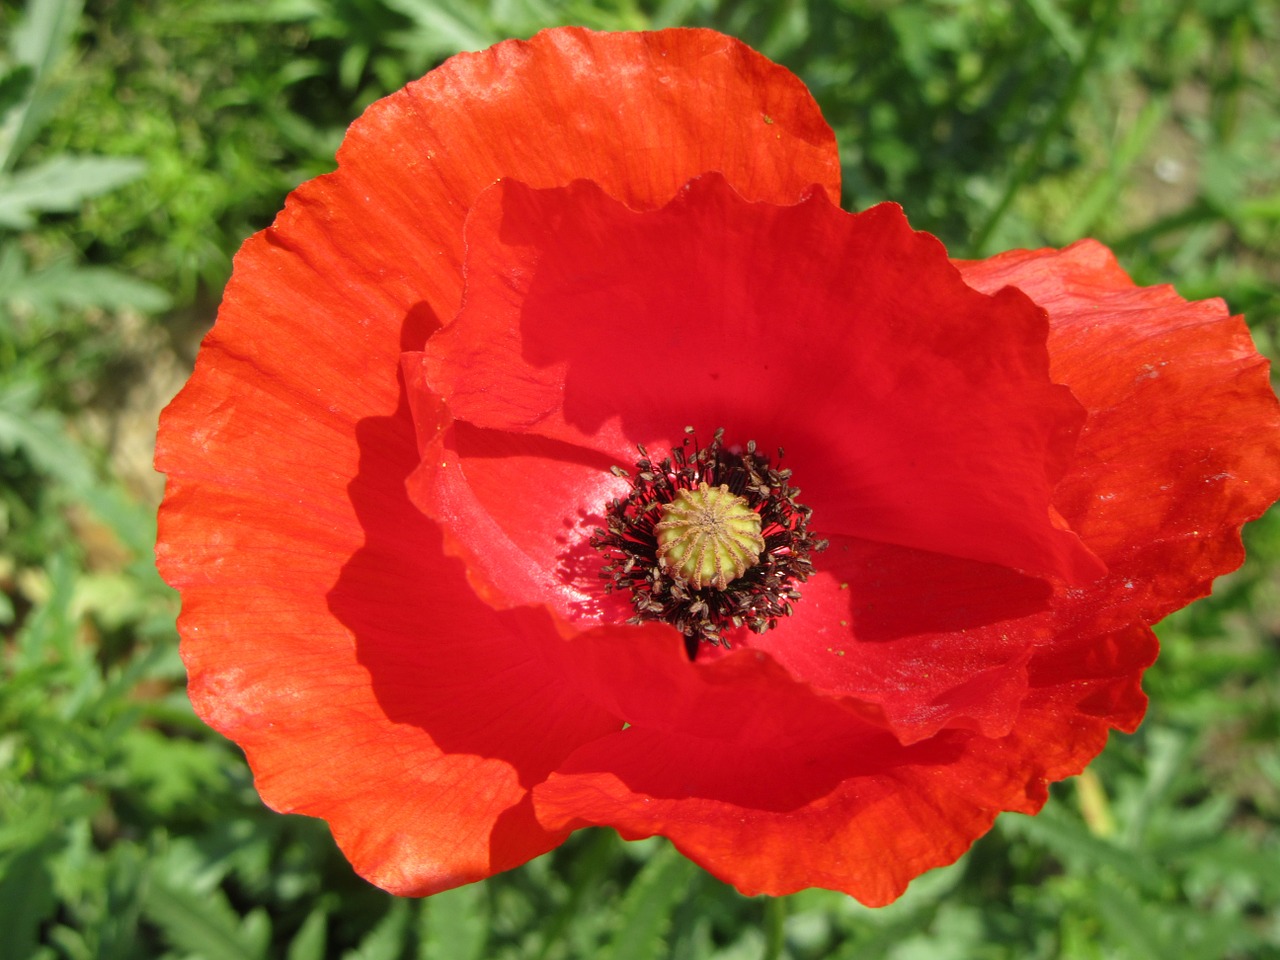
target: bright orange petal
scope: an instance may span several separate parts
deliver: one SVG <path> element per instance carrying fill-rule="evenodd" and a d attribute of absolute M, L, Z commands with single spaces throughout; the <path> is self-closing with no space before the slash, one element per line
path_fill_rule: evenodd
<path fill-rule="evenodd" d="M 1280 496 L 1280 405 L 1270 385 L 1267 360 L 1259 355 L 1241 318 L 1231 316 L 1221 301 L 1187 302 L 1168 286 L 1143 288 L 1134 285 L 1105 246 L 1084 240 L 1064 250 L 1014 251 L 985 261 L 959 264 L 968 283 L 988 291 L 1015 285 L 1049 312 L 1051 376 L 1070 387 L 1090 413 L 1078 442 L 1072 467 L 1055 492 L 1055 504 L 1074 530 L 1108 564 L 1108 577 L 1079 596 L 1073 618 L 1106 613 L 1112 623 L 1151 623 L 1209 592 L 1213 578 L 1237 567 L 1244 560 L 1239 531 Z"/>
<path fill-rule="evenodd" d="M 532 820 L 527 789 L 572 747 L 614 721 L 551 682 L 534 638 L 551 634 L 550 622 L 500 621 L 472 595 L 457 565 L 445 560 L 438 530 L 408 501 L 403 483 L 418 461 L 414 427 L 398 381 L 399 356 L 452 316 L 461 295 L 462 224 L 475 195 L 502 175 L 550 186 L 588 176 L 637 206 L 662 204 L 691 176 L 719 169 L 749 195 L 790 202 L 814 182 L 839 193 L 834 139 L 800 80 L 734 40 L 705 30 L 601 35 L 571 27 L 453 59 L 418 82 L 372 106 L 347 134 L 337 172 L 299 187 L 273 226 L 246 242 L 191 381 L 163 416 L 156 463 L 169 477 L 156 556 L 161 572 L 183 595 L 181 630 L 194 704 L 213 726 L 245 746 L 264 798 L 275 807 L 325 816 L 359 872 L 398 892 L 428 892 L 513 866 L 557 841 Z M 520 674 L 500 723 L 484 712 L 496 702 L 495 677 Z"/>

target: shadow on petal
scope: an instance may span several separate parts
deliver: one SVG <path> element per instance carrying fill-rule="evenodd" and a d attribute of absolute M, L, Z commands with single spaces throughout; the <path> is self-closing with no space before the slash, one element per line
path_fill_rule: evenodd
<path fill-rule="evenodd" d="M 560 843 L 565 832 L 544 830 L 533 815 L 529 792 L 578 747 L 619 727 L 621 723 L 562 680 L 563 643 L 545 609 L 527 607 L 501 611 L 486 605 L 469 586 L 462 563 L 444 553 L 441 529 L 410 502 L 404 482 L 419 462 L 414 424 L 402 382 L 399 403 L 393 416 L 367 417 L 355 424 L 360 463 L 347 492 L 366 539 L 350 556 L 326 599 L 331 612 L 350 633 L 381 716 L 366 719 L 385 730 L 384 741 L 353 746 L 369 755 L 366 783 L 344 785 L 344 789 L 394 797 L 395 816 L 379 828 L 364 822 L 359 829 L 380 852 L 379 883 L 403 892 L 426 893 L 518 865 Z M 420 314 L 406 323 L 405 337 L 412 343 L 429 328 L 429 319 Z"/>
<path fill-rule="evenodd" d="M 351 556 L 327 598 L 331 611 L 353 633 L 359 662 L 368 669 L 377 700 L 391 722 L 418 725 L 445 754 L 472 754 L 510 762 L 526 786 L 543 778 L 572 746 L 601 732 L 600 717 L 561 683 L 554 646 L 563 643 L 545 611 L 531 608 L 498 611 L 481 601 L 470 587 L 461 562 L 444 554 L 440 529 L 409 501 L 404 481 L 418 464 L 413 424 L 404 401 L 394 416 L 365 418 L 356 425 L 361 467 L 349 488 L 351 501 L 367 536 L 364 545 Z"/>

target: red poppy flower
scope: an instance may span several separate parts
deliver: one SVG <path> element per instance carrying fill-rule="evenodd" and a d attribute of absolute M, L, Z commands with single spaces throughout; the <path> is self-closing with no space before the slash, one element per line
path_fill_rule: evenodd
<path fill-rule="evenodd" d="M 198 713 L 244 748 L 268 805 L 325 818 L 358 872 L 396 894 L 428 894 L 521 864 L 585 825 L 609 825 L 629 839 L 658 834 L 746 893 L 834 887 L 873 905 L 889 902 L 921 871 L 956 859 L 1002 810 L 1035 812 L 1050 782 L 1081 771 L 1113 729 L 1133 730 L 1145 710 L 1138 679 L 1157 651 L 1149 624 L 1200 595 L 1243 558 L 1238 529 L 1280 495 L 1280 410 L 1244 325 L 1218 302 L 1187 303 L 1167 288 L 1138 288 L 1096 242 L 956 264 L 892 204 L 854 215 L 839 211 L 835 141 L 801 82 L 734 40 L 704 30 L 611 35 L 564 28 L 455 59 L 368 110 L 346 136 L 337 172 L 299 187 L 274 226 L 246 242 L 191 381 L 163 417 L 157 464 L 169 475 L 157 559 L 183 597 L 182 648 Z"/>

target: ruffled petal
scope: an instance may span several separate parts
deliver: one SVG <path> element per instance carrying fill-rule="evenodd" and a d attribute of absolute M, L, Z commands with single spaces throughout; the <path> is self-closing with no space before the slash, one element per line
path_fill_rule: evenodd
<path fill-rule="evenodd" d="M 1049 345 L 1054 379 L 1069 386 L 1089 411 L 1070 471 L 1055 492 L 1055 504 L 1074 529 L 1108 566 L 1108 577 L 1088 590 L 1068 595 L 1059 615 L 1065 621 L 1102 618 L 1104 624 L 1152 623 L 1209 591 L 1212 579 L 1243 562 L 1240 526 L 1261 514 L 1280 494 L 1280 406 L 1268 380 L 1268 362 L 1258 354 L 1241 318 L 1231 316 L 1221 301 L 1186 302 L 1170 287 L 1135 286 L 1104 246 L 1084 240 L 1064 250 L 1014 251 L 985 261 L 959 264 L 967 282 L 987 291 L 1016 286 L 1046 310 L 1050 319 Z"/>
<path fill-rule="evenodd" d="M 527 790 L 573 747 L 617 723 L 554 679 L 544 641 L 555 635 L 546 615 L 497 614 L 473 595 L 458 564 L 445 560 L 440 533 L 407 499 L 403 482 L 419 461 L 415 428 L 398 381 L 399 354 L 418 345 L 456 310 L 461 296 L 462 227 L 468 207 L 482 189 L 504 174 L 549 186 L 588 176 L 639 208 L 664 203 L 691 175 L 719 169 L 749 195 L 787 203 L 814 182 L 838 195 L 838 165 L 832 135 L 800 81 L 735 40 L 705 30 L 612 35 L 565 28 L 455 59 L 371 108 L 350 129 L 335 172 L 295 190 L 273 227 L 249 240 L 238 255 L 216 326 L 202 348 L 192 380 L 163 415 L 156 465 L 170 476 L 156 556 L 161 572 L 184 596 L 180 626 L 195 708 L 215 727 L 246 747 L 262 796 L 274 807 L 324 816 L 358 871 L 397 893 L 427 893 L 515 865 L 560 840 L 533 821 Z M 437 403 L 430 421 L 437 433 L 449 420 Z"/>
<path fill-rule="evenodd" d="M 664 204 L 691 177 L 710 170 L 721 172 L 747 196 L 790 203 L 815 182 L 838 199 L 839 169 L 834 137 L 805 87 L 795 76 L 733 39 L 707 30 L 673 30 L 650 33 L 596 33 L 578 28 L 546 30 L 529 41 L 508 41 L 478 53 L 457 55 L 428 75 L 373 105 L 350 129 L 338 154 L 339 171 L 303 185 L 292 194 L 275 227 L 298 257 L 326 260 L 336 285 L 376 287 L 406 306 L 424 302 L 446 323 L 456 311 L 462 294 L 463 224 L 472 201 L 487 185 L 504 176 L 541 186 L 557 186 L 579 178 L 590 179 L 632 206 L 643 208 Z M 362 322 L 378 324 L 376 313 Z"/>
<path fill-rule="evenodd" d="M 181 623 L 192 700 L 204 719 L 245 748 L 263 799 L 277 809 L 324 817 L 358 873 L 397 893 L 433 893 L 517 865 L 559 843 L 564 834 L 545 831 L 533 819 L 527 793 L 578 744 L 618 727 L 616 719 L 560 683 L 559 640 L 545 614 L 497 613 L 469 592 L 459 563 L 444 558 L 436 529 L 413 508 L 378 496 L 377 476 L 406 470 L 371 453 L 353 487 L 370 486 L 370 500 L 355 496 L 368 539 L 352 553 L 334 514 L 305 523 L 275 498 L 218 483 L 215 465 L 196 483 L 175 483 L 162 522 L 162 563 L 182 549 L 183 566 L 165 565 L 185 600 Z M 367 422 L 360 431 L 376 432 L 380 424 Z"/>
<path fill-rule="evenodd" d="M 535 790 L 535 807 L 543 822 L 569 827 L 608 824 L 628 840 L 659 834 L 670 838 L 681 852 L 746 895 L 783 895 L 814 886 L 842 891 L 873 907 L 893 902 L 921 872 L 956 860 L 1004 809 L 1036 810 L 1043 797 L 1027 798 L 1007 756 L 998 764 L 980 765 L 967 758 L 962 735 L 935 738 L 911 748 L 888 749 L 881 740 L 832 741 L 845 728 L 814 724 L 813 739 L 795 742 L 785 754 L 763 751 L 741 741 L 730 743 L 630 729 L 584 747 L 564 768 Z M 826 790 L 813 783 L 813 774 L 842 777 Z M 677 769 L 664 759 L 674 753 L 682 759 Z"/>
<path fill-rule="evenodd" d="M 746 894 L 784 894 L 815 885 L 841 890 L 872 906 L 891 902 L 922 871 L 954 861 L 1004 811 L 1035 812 L 1046 799 L 1048 782 L 1078 772 L 1100 750 L 1119 712 L 1135 723 L 1143 703 L 1134 678 L 1155 651 L 1150 635 L 1068 642 L 1071 663 L 1064 670 L 1037 672 L 1009 733 L 997 738 L 954 729 L 906 747 L 880 729 L 875 712 L 811 694 L 758 652 L 739 651 L 714 662 L 678 669 L 677 638 L 664 638 L 656 627 L 627 639 L 578 637 L 574 659 L 585 690 L 595 689 L 632 726 L 580 748 L 550 779 L 534 788 L 536 815 L 550 829 L 606 824 L 630 839 L 657 834 L 668 836 L 684 853 Z M 609 672 L 625 681 L 609 683 Z"/>

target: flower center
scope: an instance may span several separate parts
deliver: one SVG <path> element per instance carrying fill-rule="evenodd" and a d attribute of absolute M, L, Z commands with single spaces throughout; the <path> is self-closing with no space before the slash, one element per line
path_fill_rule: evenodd
<path fill-rule="evenodd" d="M 628 622 L 664 621 L 684 633 L 690 659 L 694 658 L 701 642 L 729 646 L 725 631 L 745 627 L 761 634 L 792 612 L 792 602 L 801 598 L 797 588 L 813 571 L 810 555 L 828 545 L 806 532 L 811 510 L 795 501 L 799 491 L 789 485 L 790 469 L 779 469 L 750 442 L 743 448 L 725 448 L 721 429 L 707 447 L 700 447 L 687 427 L 685 442 L 668 457 L 656 463 L 642 446 L 635 475 L 615 466 L 612 472 L 632 485 L 628 496 L 612 500 L 605 509 L 607 529 L 597 529 L 590 543 L 604 555 L 607 590 L 629 592 L 635 614 Z"/>
<path fill-rule="evenodd" d="M 712 489 L 704 479 L 695 490 L 679 489 L 675 499 L 659 508 L 662 520 L 653 526 L 657 536 L 657 555 L 660 565 L 674 577 L 684 581 L 696 589 L 708 584 L 722 590 L 757 562 L 765 543 L 760 535 L 761 519 L 745 499 L 730 492 L 726 483 Z"/>

